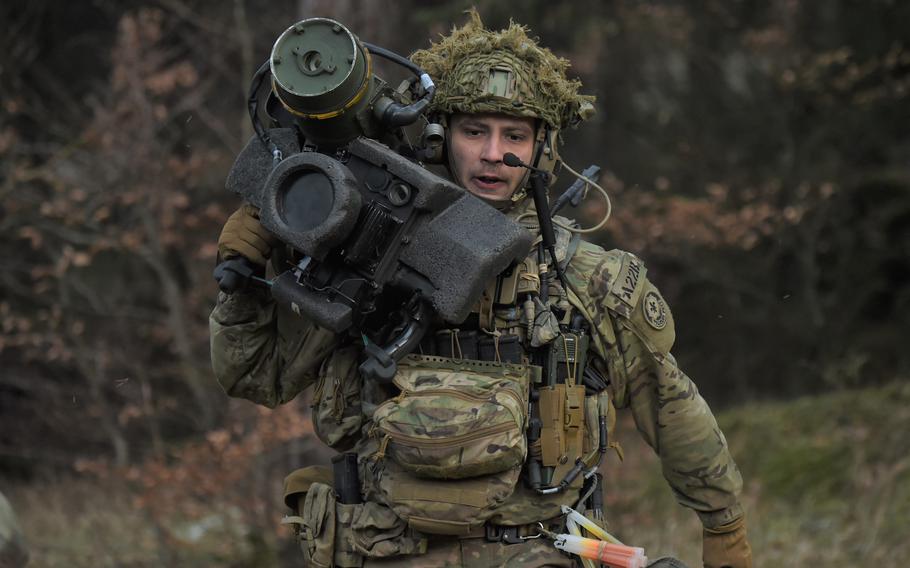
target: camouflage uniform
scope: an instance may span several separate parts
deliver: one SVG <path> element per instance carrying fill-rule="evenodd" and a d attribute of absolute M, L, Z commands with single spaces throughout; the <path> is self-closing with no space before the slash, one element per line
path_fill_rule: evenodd
<path fill-rule="evenodd" d="M 581 241 L 565 267 L 570 289 L 566 298 L 589 322 L 593 331 L 590 363 L 609 379 L 608 396 L 616 407 L 630 409 L 641 434 L 661 458 L 664 473 L 680 503 L 696 511 L 707 528 L 728 524 L 743 515 L 737 499 L 742 479 L 712 414 L 691 380 L 680 370 L 670 352 L 675 336 L 672 314 L 647 276 L 643 263 L 629 252 L 605 250 Z M 377 452 L 377 440 L 364 434 L 372 429 L 372 413 L 388 393 L 370 392 L 371 386 L 356 376 L 357 348 L 337 345 L 338 338 L 302 321 L 296 315 L 279 313 L 273 301 L 261 293 L 222 294 L 211 318 L 211 342 L 213 362 L 219 380 L 229 394 L 270 406 L 286 402 L 307 386 L 317 384 L 313 411 L 317 432 L 327 444 L 341 450 L 354 446 L 366 462 Z M 541 498 L 513 480 L 519 486 L 490 519 L 502 524 L 524 524 L 557 516 L 559 503 L 573 504 L 578 494 Z M 516 554 L 518 549 L 505 548 L 506 553 Z M 438 554 L 451 555 L 456 548 Z M 549 548 L 550 556 L 560 556 Z"/>
<path fill-rule="evenodd" d="M 537 521 L 560 523 L 560 505 L 576 505 L 581 484 L 580 476 L 563 492 L 544 496 L 523 482 L 526 458 L 548 452 L 526 438 L 529 381 L 536 371 L 524 359 L 514 366 L 500 360 L 501 332 L 516 336 L 525 352 L 560 339 L 558 327 L 527 321 L 514 295 L 509 305 L 487 295 L 478 303 L 476 328 L 495 337 L 496 363 L 467 360 L 458 344 L 463 330 L 439 329 L 429 335 L 451 337 L 451 353 L 412 354 L 402 361 L 392 389 L 363 380 L 357 371 L 361 348 L 356 342 L 330 333 L 278 307 L 265 292 L 252 291 L 220 296 L 210 319 L 212 360 L 215 373 L 226 392 L 273 408 L 314 384 L 313 417 L 316 433 L 330 448 L 358 453 L 363 505 L 337 503 L 327 472 L 312 468 L 297 471 L 286 479 L 286 503 L 301 514 L 293 518 L 308 562 L 315 566 L 404 565 L 419 555 L 421 566 L 571 566 L 573 561 L 542 540 L 490 542 L 489 527 L 513 527 L 516 536 L 532 536 Z M 582 315 L 589 329 L 588 364 L 607 381 L 606 390 L 592 394 L 568 380 L 552 397 L 560 411 L 554 422 L 562 453 L 555 479 L 572 467 L 574 459 L 597 451 L 598 417 L 606 417 L 612 434 L 616 407 L 630 409 L 640 433 L 661 458 L 663 473 L 680 503 L 696 511 L 707 529 L 730 525 L 744 516 L 738 501 L 742 480 L 710 409 L 670 353 L 675 337 L 672 314 L 638 258 L 620 250 L 605 251 L 558 228 L 557 257 L 564 268 L 567 290 L 555 279 L 549 283 L 549 303 L 561 313 Z M 458 72 L 482 78 L 491 73 L 486 96 L 470 98 L 479 89 L 462 81 L 441 81 L 437 112 L 502 112 L 501 93 L 493 96 L 494 72 L 511 67 L 519 77 L 507 76 L 509 115 L 538 117 L 551 129 L 544 167 L 556 166 L 555 135 L 589 115 L 591 98 L 577 94 L 578 83 L 565 80 L 566 62 L 532 42 L 519 25 L 495 34 L 484 30 L 475 12 L 471 23 L 413 58 L 435 77 Z M 535 285 L 537 256 L 535 251 L 518 270 L 518 291 Z M 518 195 L 510 215 L 536 229 Z M 533 77 L 521 75 L 528 61 L 548 71 Z M 545 85 L 545 96 L 526 91 L 529 85 Z M 448 439 L 460 441 L 458 451 L 445 453 Z M 458 60 L 469 60 L 467 70 L 455 71 Z"/>
<path fill-rule="evenodd" d="M 617 250 L 606 252 L 595 245 L 582 242 L 568 266 L 567 275 L 576 297 L 573 301 L 596 327 L 594 365 L 603 366 L 611 382 L 609 389 L 616 407 L 630 409 L 640 433 L 661 459 L 664 474 L 680 503 L 696 512 L 705 526 L 712 527 L 727 524 L 743 515 L 737 497 L 742 485 L 740 473 L 728 450 L 726 442 L 711 411 L 694 384 L 679 368 L 670 352 L 675 336 L 672 314 L 655 286 L 647 279 L 644 264 L 632 254 Z"/>

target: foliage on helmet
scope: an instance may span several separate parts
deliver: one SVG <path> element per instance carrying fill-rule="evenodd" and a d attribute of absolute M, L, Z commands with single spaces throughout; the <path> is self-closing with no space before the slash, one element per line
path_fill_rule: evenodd
<path fill-rule="evenodd" d="M 567 60 L 557 56 L 528 35 L 528 29 L 512 21 L 507 29 L 494 32 L 485 28 L 477 11 L 471 8 L 469 21 L 426 49 L 415 52 L 410 58 L 433 77 L 438 86 L 431 110 L 448 114 L 459 112 L 473 113 L 494 112 L 523 117 L 532 117 L 541 119 L 557 130 L 576 124 L 592 115 L 594 97 L 579 94 L 580 81 L 565 77 L 570 64 Z"/>

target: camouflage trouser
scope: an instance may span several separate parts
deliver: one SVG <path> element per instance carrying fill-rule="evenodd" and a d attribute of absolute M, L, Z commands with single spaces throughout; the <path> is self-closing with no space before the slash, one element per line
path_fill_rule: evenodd
<path fill-rule="evenodd" d="M 562 553 L 553 546 L 552 542 L 545 539 L 533 539 L 517 544 L 505 544 L 497 542 L 489 542 L 483 537 L 462 539 L 430 539 L 426 553 L 418 556 L 402 556 L 383 559 L 366 559 L 364 567 L 403 567 L 412 568 L 416 566 L 423 568 L 466 567 L 476 568 L 511 567 L 533 568 L 556 567 L 568 568 L 577 566 L 573 558 Z"/>

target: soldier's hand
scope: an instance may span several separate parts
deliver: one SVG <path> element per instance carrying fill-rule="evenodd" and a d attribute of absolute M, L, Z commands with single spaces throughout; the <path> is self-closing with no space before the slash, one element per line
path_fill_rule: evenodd
<path fill-rule="evenodd" d="M 752 568 L 752 557 L 751 548 L 747 539 L 745 517 L 741 518 L 726 525 L 710 529 L 705 528 L 703 532 L 703 560 L 705 568 Z"/>
<path fill-rule="evenodd" d="M 219 257 L 223 260 L 240 255 L 260 266 L 265 266 L 272 249 L 280 244 L 279 240 L 262 226 L 259 219 L 259 209 L 249 204 L 244 204 L 229 217 L 224 226 L 218 241 Z"/>

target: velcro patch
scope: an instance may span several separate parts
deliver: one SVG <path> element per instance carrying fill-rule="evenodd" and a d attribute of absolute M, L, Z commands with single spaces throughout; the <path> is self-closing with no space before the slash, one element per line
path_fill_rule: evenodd
<path fill-rule="evenodd" d="M 644 280 L 645 269 L 641 260 L 631 254 L 624 254 L 621 267 L 610 293 L 620 300 L 630 309 L 634 307 L 638 300 L 642 287 L 641 285 Z"/>

